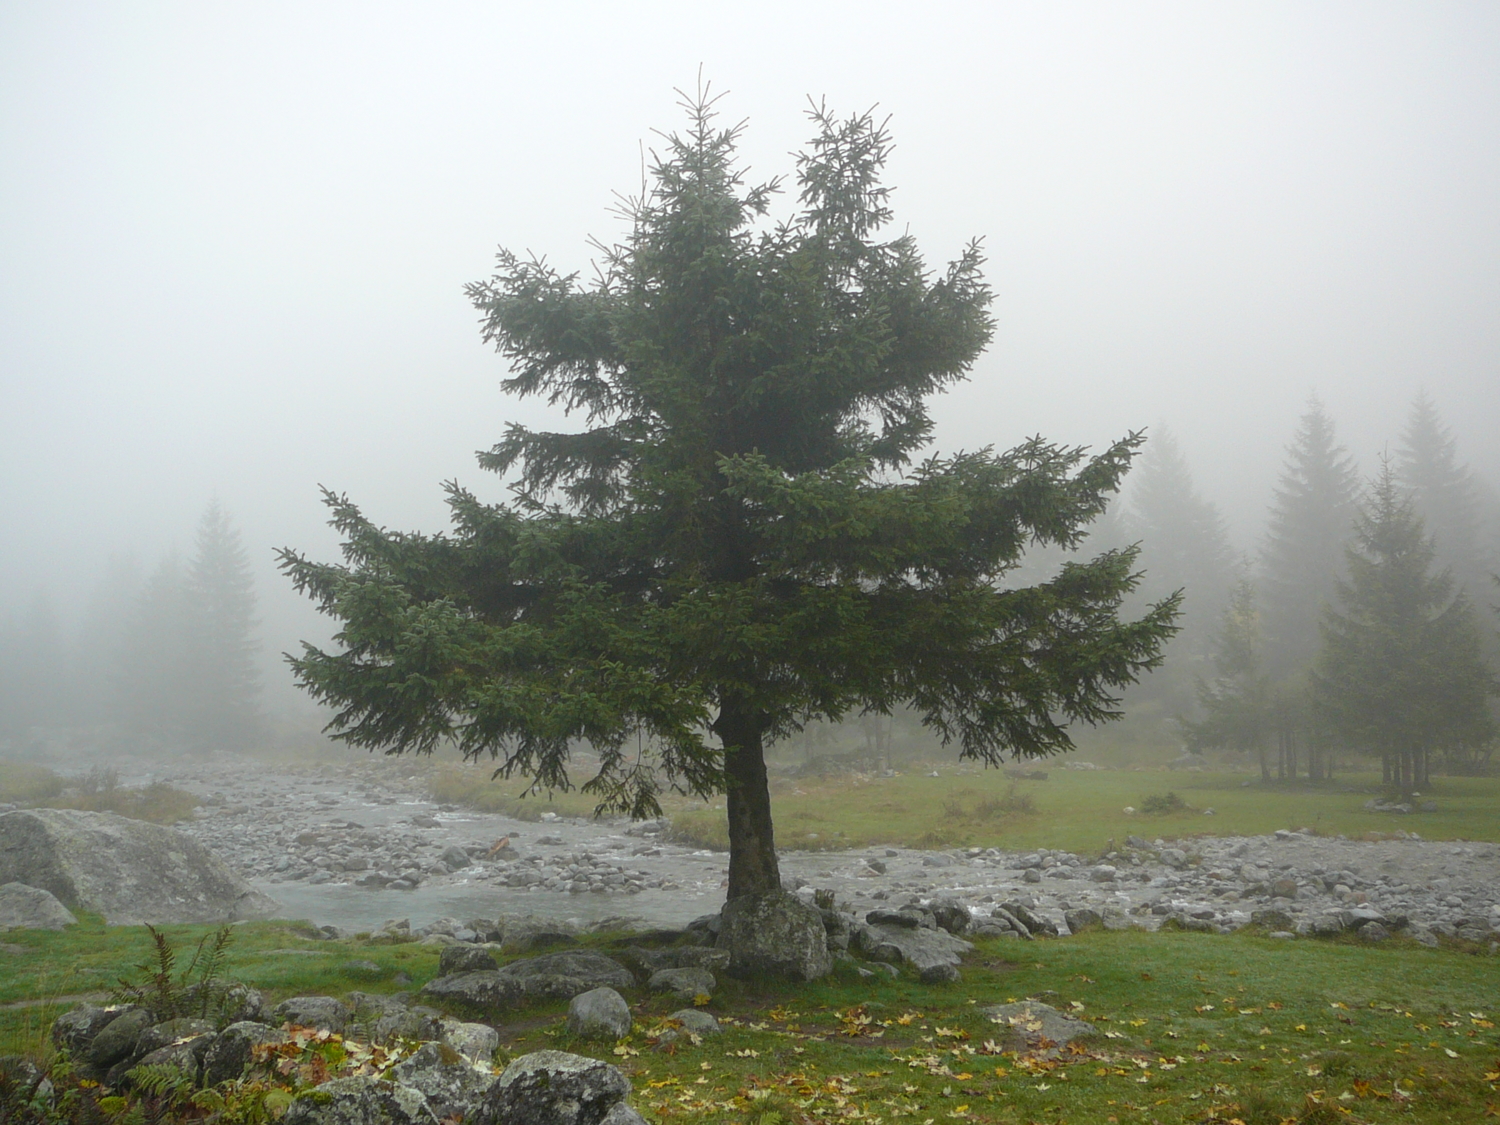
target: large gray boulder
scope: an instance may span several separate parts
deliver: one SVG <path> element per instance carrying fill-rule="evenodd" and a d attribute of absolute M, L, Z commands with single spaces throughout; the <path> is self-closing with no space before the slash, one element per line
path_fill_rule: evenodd
<path fill-rule="evenodd" d="M 66 1051 L 76 1059 L 84 1058 L 96 1037 L 126 1009 L 118 1007 L 100 1007 L 85 1003 L 65 1012 L 54 1021 L 50 1035 L 55 1047 Z"/>
<path fill-rule="evenodd" d="M 288 1041 L 286 1032 L 261 1023 L 242 1021 L 230 1025 L 216 1037 L 205 1053 L 203 1064 L 203 1083 L 212 1086 L 224 1081 L 241 1077 L 254 1059 L 254 1047 L 265 1044 L 280 1044 Z"/>
<path fill-rule="evenodd" d="M 0 886 L 0 931 L 8 929 L 36 929 L 59 930 L 76 923 L 76 917 L 49 891 L 17 882 L 10 882 Z"/>
<path fill-rule="evenodd" d="M 436 978 L 421 989 L 424 995 L 468 1007 L 488 1011 L 503 1011 L 527 1000 L 542 999 L 568 999 L 595 988 L 608 987 L 616 989 L 629 988 L 636 984 L 633 975 L 620 963 L 600 953 L 579 948 L 512 962 L 497 970 L 480 970 Z"/>
<path fill-rule="evenodd" d="M 661 969 L 652 974 L 647 983 L 648 990 L 655 992 L 669 992 L 677 999 L 692 1001 L 701 995 L 711 997 L 717 989 L 717 981 L 711 972 L 704 968 L 685 967 Z"/>
<path fill-rule="evenodd" d="M 394 1081 L 421 1093 L 434 1115 L 441 1120 L 454 1118 L 468 1121 L 473 1115 L 496 1076 L 489 1068 L 480 1069 L 448 1045 L 437 1042 L 427 1042 L 393 1068 L 390 1075 Z"/>
<path fill-rule="evenodd" d="M 176 830 L 111 814 L 59 809 L 26 809 L 0 814 L 0 883 L 17 882 L 47 891 L 69 907 L 100 913 L 110 924 L 211 923 L 273 916 L 279 909 L 278 903 L 254 889 L 198 842 Z"/>
<path fill-rule="evenodd" d="M 510 963 L 499 970 L 501 976 L 515 981 L 519 984 L 522 994 L 530 998 L 569 999 L 585 991 L 598 987 L 631 988 L 635 982 L 633 975 L 620 963 L 602 954 L 589 950 L 567 950 Z"/>
<path fill-rule="evenodd" d="M 612 988 L 600 987 L 575 996 L 570 1003 L 566 1023 L 569 1033 L 582 1038 L 613 1042 L 629 1034 L 633 1022 L 629 1006 L 622 996 Z"/>
<path fill-rule="evenodd" d="M 975 948 L 971 943 L 940 929 L 914 928 L 897 925 L 864 925 L 856 927 L 853 944 L 870 959 L 896 965 L 911 965 L 928 984 L 956 978 L 956 968 L 962 956 Z"/>
<path fill-rule="evenodd" d="M 297 1098 L 281 1120 L 286 1125 L 437 1125 L 438 1120 L 421 1092 L 401 1084 L 383 1081 L 370 1075 L 331 1079 Z"/>
<path fill-rule="evenodd" d="M 428 982 L 421 990 L 422 995 L 435 1001 L 448 1003 L 465 1009 L 489 1013 L 500 1013 L 515 1007 L 522 999 L 521 984 L 512 977 L 502 976 L 498 970 L 479 970 L 453 974 L 436 978 Z"/>
<path fill-rule="evenodd" d="M 524 1055 L 510 1063 L 489 1090 L 475 1118 L 475 1125 L 601 1125 L 615 1107 L 624 1102 L 631 1089 L 629 1080 L 618 1068 L 599 1060 L 557 1051 L 544 1050 Z"/>
<path fill-rule="evenodd" d="M 733 975 L 765 975 L 796 981 L 812 981 L 828 974 L 832 967 L 823 918 L 817 908 L 784 891 L 773 891 L 761 894 L 745 895 L 727 902 L 722 910 L 716 947 L 729 953 L 730 959 L 726 971 Z"/>

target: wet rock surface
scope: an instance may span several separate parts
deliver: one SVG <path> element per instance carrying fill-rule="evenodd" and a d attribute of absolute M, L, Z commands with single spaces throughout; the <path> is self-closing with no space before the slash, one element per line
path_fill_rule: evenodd
<path fill-rule="evenodd" d="M 38 929 L 59 930 L 76 923 L 77 919 L 54 895 L 43 889 L 16 882 L 0 884 L 0 931 L 7 929 Z"/>
<path fill-rule="evenodd" d="M 253 888 L 210 849 L 185 832 L 111 814 L 64 809 L 25 809 L 0 814 L 0 884 L 16 883 L 45 890 L 63 903 L 102 914 L 108 922 L 120 924 L 230 921 L 274 916 L 279 904 Z"/>

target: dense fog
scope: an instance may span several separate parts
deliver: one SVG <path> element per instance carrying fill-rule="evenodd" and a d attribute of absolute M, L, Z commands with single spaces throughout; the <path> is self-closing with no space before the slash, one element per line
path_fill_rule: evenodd
<path fill-rule="evenodd" d="M 1475 601 L 1491 658 L 1500 551 L 1500 70 L 1500 15 L 1490 4 L 946 6 L 924 13 L 869 5 L 759 6 L 748 20 L 682 4 L 549 10 L 470 4 L 415 8 L 343 4 L 7 6 L 0 15 L 0 751 L 26 754 L 69 743 L 228 746 L 302 736 L 318 724 L 278 655 L 330 630 L 274 569 L 276 547 L 337 556 L 317 487 L 348 493 L 382 526 L 436 532 L 447 524 L 440 482 L 455 478 L 487 499 L 504 499 L 504 483 L 473 463 L 510 422 L 564 426 L 540 404 L 502 396 L 503 361 L 483 345 L 463 284 L 487 276 L 498 244 L 590 274 L 593 238 L 620 237 L 614 194 L 640 190 L 646 150 L 681 122 L 675 89 L 711 81 L 730 120 L 748 119 L 742 147 L 756 179 L 787 172 L 809 133 L 806 97 L 891 114 L 893 209 L 935 266 L 983 238 L 998 332 L 966 383 L 934 404 L 938 450 L 1012 445 L 1033 434 L 1092 448 L 1144 427 L 1151 441 L 1092 544 L 1144 543 L 1142 602 L 1184 586 L 1187 613 L 1166 665 L 1131 701 L 1156 716 L 1202 714 L 1199 692 L 1238 583 L 1277 581 L 1277 511 L 1316 417 L 1354 503 L 1387 462 L 1435 540 L 1436 560 Z M 1057 556 L 1038 551 L 1016 578 L 1049 574 Z M 1302 649 L 1266 658 L 1307 663 Z M 190 700 L 225 700 L 211 715 Z"/>

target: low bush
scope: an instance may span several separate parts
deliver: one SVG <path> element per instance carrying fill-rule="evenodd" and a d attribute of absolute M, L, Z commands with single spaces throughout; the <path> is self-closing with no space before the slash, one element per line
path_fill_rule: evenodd
<path fill-rule="evenodd" d="M 1140 811 L 1149 815 L 1164 815 L 1186 810 L 1188 806 L 1185 800 L 1175 791 L 1168 791 L 1163 794 L 1152 794 L 1143 798 L 1140 805 Z"/>

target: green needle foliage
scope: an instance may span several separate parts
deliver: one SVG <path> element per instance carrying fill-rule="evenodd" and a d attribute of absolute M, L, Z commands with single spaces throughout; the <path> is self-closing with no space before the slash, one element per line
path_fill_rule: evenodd
<path fill-rule="evenodd" d="M 1168 596 L 1135 622 L 1119 619 L 1120 601 L 1135 584 L 1133 549 L 1067 563 L 1050 582 L 1008 589 L 1005 577 L 1032 543 L 1075 547 L 1116 490 L 1143 438 L 1133 433 L 1095 456 L 1036 438 L 1004 454 L 985 449 L 914 461 L 932 431 L 925 398 L 963 377 L 993 331 L 977 243 L 939 273 L 929 272 L 910 236 L 878 237 L 892 217 L 880 175 L 891 144 L 883 125 L 866 113 L 841 120 L 814 106 L 815 139 L 796 163 L 796 212 L 778 221 L 769 216 L 781 182 L 746 186 L 734 157 L 740 129 L 717 126 L 712 98 L 687 99 L 688 130 L 666 137 L 647 193 L 623 206 L 631 231 L 622 244 L 599 247 L 604 263 L 594 284 L 502 250 L 496 275 L 467 289 L 490 341 L 512 366 L 507 392 L 541 397 L 586 420 L 581 432 L 547 433 L 512 425 L 480 465 L 512 477 L 513 502 L 494 505 L 450 484 L 453 533 L 434 537 L 378 529 L 344 496 L 325 494 L 344 539 L 345 565 L 324 565 L 287 550 L 281 560 L 293 582 L 343 625 L 334 652 L 308 646 L 291 662 L 304 688 L 337 710 L 331 728 L 352 745 L 424 753 L 447 741 L 545 789 L 568 788 L 568 747 L 582 739 L 600 754 L 600 771 L 582 787 L 607 809 L 654 815 L 664 785 L 700 795 L 726 791 L 731 849 L 728 897 L 779 887 L 762 746 L 810 721 L 908 706 L 963 756 L 995 764 L 1008 754 L 1038 756 L 1069 749 L 1068 724 L 1114 718 L 1117 690 L 1157 663 L 1178 602 Z"/>
<path fill-rule="evenodd" d="M 1390 463 L 1384 463 L 1356 520 L 1353 544 L 1346 550 L 1349 579 L 1338 586 L 1343 613 L 1326 607 L 1322 620 L 1324 648 L 1314 684 L 1320 709 L 1351 746 L 1383 756 L 1388 779 L 1409 794 L 1416 785 L 1427 785 L 1427 762 L 1432 751 L 1484 745 L 1496 731 L 1486 705 L 1497 686 L 1482 656 L 1479 628 L 1471 603 L 1462 591 L 1455 596 L 1449 572 L 1432 573 L 1435 548 L 1411 500 L 1399 487 Z"/>

